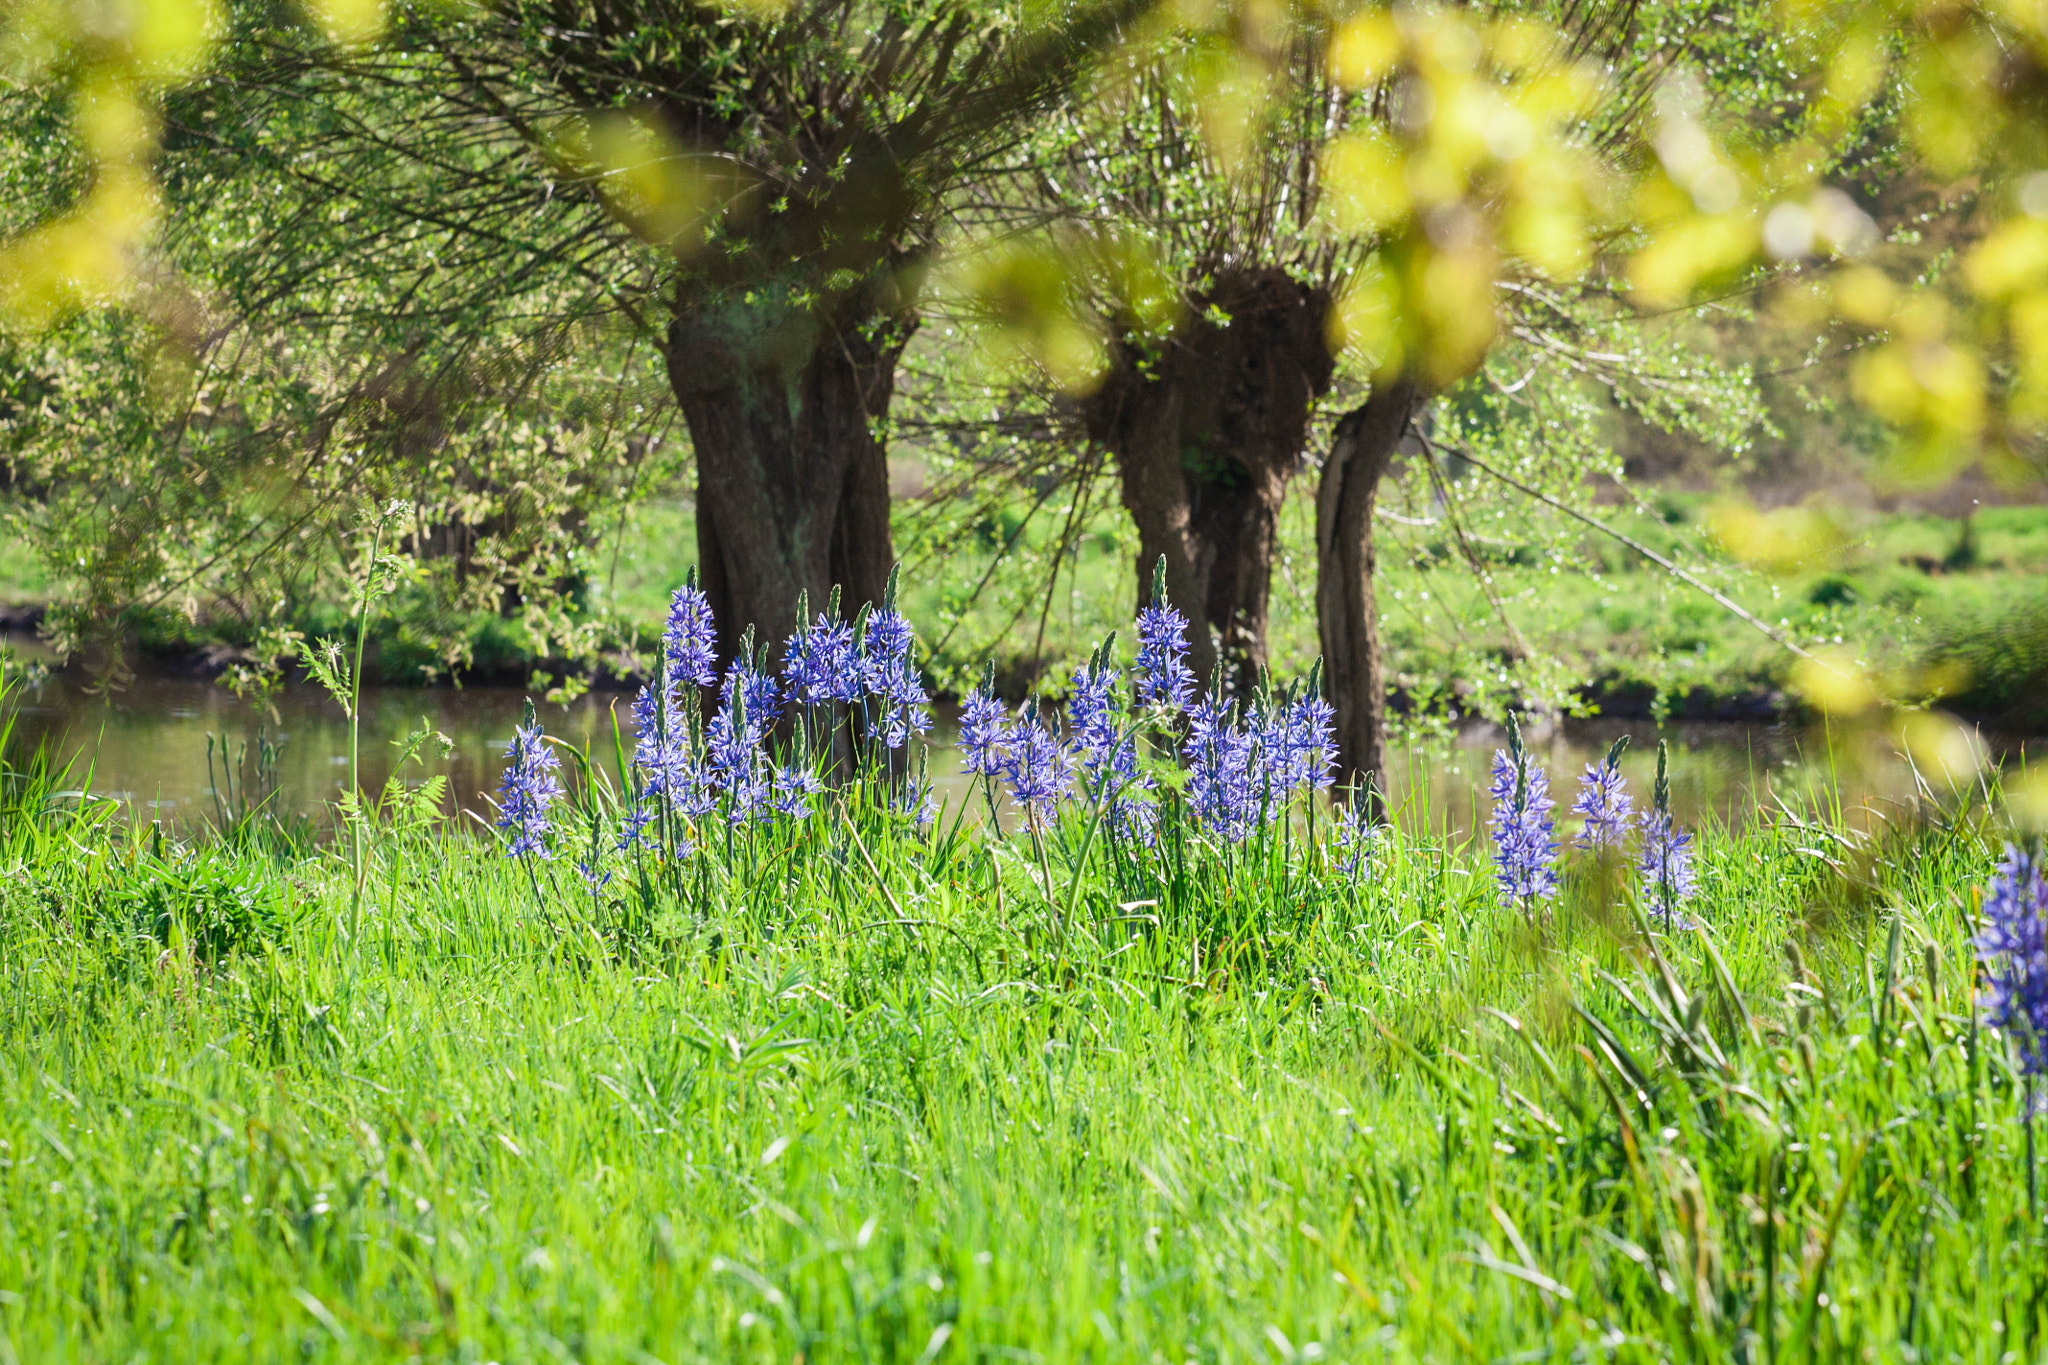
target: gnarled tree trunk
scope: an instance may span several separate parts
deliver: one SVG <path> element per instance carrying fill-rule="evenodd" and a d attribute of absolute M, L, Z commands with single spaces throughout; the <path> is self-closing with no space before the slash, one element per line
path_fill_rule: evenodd
<path fill-rule="evenodd" d="M 1333 366 L 1325 334 L 1329 298 L 1274 267 L 1223 273 L 1156 358 L 1120 349 L 1107 382 L 1084 405 L 1088 433 L 1113 453 L 1123 500 L 1139 531 L 1137 591 L 1141 607 L 1149 597 L 1154 563 L 1165 557 L 1168 596 L 1190 618 L 1191 665 L 1205 686 L 1220 660 L 1228 685 L 1241 693 L 1250 689 L 1266 663 L 1270 578 L 1278 518 L 1288 481 L 1300 467 L 1313 402 L 1327 389 Z"/>
<path fill-rule="evenodd" d="M 1318 490 L 1317 525 L 1318 571 L 1317 604 L 1326 693 L 1335 710 L 1340 782 L 1355 782 L 1372 793 L 1369 815 L 1376 820 L 1384 814 L 1379 800 L 1385 789 L 1385 681 L 1375 601 L 1374 511 L 1378 489 L 1400 441 L 1427 394 L 1418 382 L 1405 376 L 1378 383 L 1366 402 L 1338 421 Z"/>
<path fill-rule="evenodd" d="M 691 434 L 698 471 L 697 526 L 701 583 L 717 618 L 721 660 L 730 658 L 750 623 L 759 642 L 777 645 L 795 629 L 798 594 L 807 590 L 814 610 L 822 610 L 835 584 L 842 589 L 842 609 L 849 618 L 864 604 L 880 604 L 893 561 L 886 452 L 871 424 L 885 415 L 893 393 L 896 360 L 915 325 L 913 316 L 880 317 L 856 308 L 825 318 L 796 310 L 764 315 L 758 303 L 682 312 L 670 325 L 666 357 L 671 383 Z"/>

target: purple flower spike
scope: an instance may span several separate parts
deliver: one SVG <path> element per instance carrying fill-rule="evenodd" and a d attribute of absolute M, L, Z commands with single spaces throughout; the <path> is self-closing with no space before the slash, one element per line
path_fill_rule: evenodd
<path fill-rule="evenodd" d="M 1640 822 L 1643 838 L 1639 867 L 1653 914 L 1673 922 L 1669 927 L 1683 927 L 1683 917 L 1677 916 L 1677 908 L 1692 896 L 1696 888 L 1696 874 L 1692 860 L 1692 835 L 1677 828 L 1667 811 L 1653 810 L 1642 813 Z"/>
<path fill-rule="evenodd" d="M 977 688 L 966 700 L 960 716 L 958 746 L 962 759 L 963 771 L 972 777 L 993 777 L 1000 774 L 1008 745 L 1004 708 L 985 688 Z"/>
<path fill-rule="evenodd" d="M 1071 743 L 1076 757 L 1086 771 L 1092 773 L 1109 764 L 1118 744 L 1118 721 L 1115 690 L 1119 671 L 1105 665 L 1077 670 L 1072 676 L 1073 694 L 1068 704 L 1067 717 Z"/>
<path fill-rule="evenodd" d="M 1073 761 L 1065 748 L 1036 716 L 1026 716 L 1011 726 L 999 770 L 1009 786 L 1012 798 L 1031 824 L 1039 824 L 1071 793 L 1074 779 Z"/>
<path fill-rule="evenodd" d="M 1136 694 L 1140 706 L 1164 705 L 1176 711 L 1185 709 L 1194 696 L 1197 681 L 1185 661 L 1190 648 L 1186 639 L 1187 619 L 1162 600 L 1141 610 L 1137 618 Z"/>
<path fill-rule="evenodd" d="M 634 761 L 643 782 L 638 796 L 645 814 L 633 831 L 635 837 L 656 812 L 653 802 L 665 801 L 673 811 L 688 818 L 704 814 L 712 803 L 699 755 L 692 749 L 688 716 L 679 700 L 677 683 L 671 679 L 659 679 L 644 686 L 633 702 L 635 738 Z"/>
<path fill-rule="evenodd" d="M 1334 708 L 1318 695 L 1304 695 L 1284 705 L 1277 715 L 1267 756 L 1277 793 L 1283 797 L 1301 789 L 1326 790 L 1334 781 L 1335 754 L 1334 735 Z"/>
<path fill-rule="evenodd" d="M 552 857 L 546 841 L 552 827 L 548 808 L 564 792 L 557 773 L 559 759 L 546 741 L 538 721 L 518 726 L 506 752 L 508 764 L 501 778 L 498 828 L 512 833 L 508 855 L 517 858 L 536 856 L 545 861 Z"/>
<path fill-rule="evenodd" d="M 882 706 L 880 734 L 890 749 L 902 748 L 911 732 L 922 734 L 930 729 L 929 697 L 912 661 L 913 631 L 906 619 L 895 608 L 886 606 L 871 618 L 864 643 L 863 670 L 868 694 L 878 699 Z"/>
<path fill-rule="evenodd" d="M 1557 894 L 1555 859 L 1557 850 L 1547 778 L 1542 769 L 1529 763 L 1516 735 L 1513 758 L 1507 750 L 1496 750 L 1489 791 L 1494 804 L 1491 825 L 1498 885 L 1502 896 L 1520 905 L 1526 913 L 1532 912 L 1534 902 Z"/>
<path fill-rule="evenodd" d="M 1233 723 L 1230 707 L 1212 697 L 1206 697 L 1189 709 L 1189 735 L 1186 745 L 1189 773 L 1187 792 L 1195 815 L 1208 830 L 1229 842 L 1238 843 L 1247 838 L 1263 809 L 1271 805 L 1252 768 L 1260 745 L 1250 730 Z"/>
<path fill-rule="evenodd" d="M 1625 842 L 1633 814 L 1632 799 L 1618 768 L 1618 750 L 1602 762 L 1588 765 L 1580 781 L 1580 794 L 1571 811 L 1584 818 L 1584 827 L 1575 840 L 1577 846 L 1597 853 L 1620 849 Z"/>
<path fill-rule="evenodd" d="M 706 732 L 709 763 L 717 790 L 729 801 L 728 818 L 738 824 L 761 813 L 770 801 L 771 787 L 762 746 L 768 729 L 775 719 L 777 691 L 775 681 L 740 662 L 729 668 L 723 688 L 723 705 Z"/>
<path fill-rule="evenodd" d="M 675 592 L 664 632 L 663 643 L 669 679 L 679 683 L 688 682 L 707 687 L 717 681 L 715 625 L 708 599 L 694 584 L 687 584 Z"/>
<path fill-rule="evenodd" d="M 779 768 L 774 775 L 769 805 L 777 812 L 800 820 L 809 818 L 814 811 L 810 799 L 824 791 L 824 783 L 817 773 L 808 766 L 789 764 Z"/>
<path fill-rule="evenodd" d="M 809 628 L 790 638 L 786 646 L 783 673 L 787 696 L 797 704 L 808 707 L 857 702 L 863 694 L 867 676 L 854 643 L 852 628 L 821 613 Z"/>
<path fill-rule="evenodd" d="M 1367 865 L 1374 850 L 1382 829 L 1367 818 L 1365 800 L 1356 798 L 1337 809 L 1335 820 L 1335 862 L 1345 876 L 1356 878 Z"/>
<path fill-rule="evenodd" d="M 1986 965 L 1985 1023 L 2008 1034 L 2014 1041 L 2023 1073 L 2031 1077 L 2048 1073 L 2048 879 L 2044 879 L 2042 860 L 2037 851 L 2009 846 L 1987 890 L 1982 906 L 1983 930 L 1973 939 L 1979 961 Z"/>

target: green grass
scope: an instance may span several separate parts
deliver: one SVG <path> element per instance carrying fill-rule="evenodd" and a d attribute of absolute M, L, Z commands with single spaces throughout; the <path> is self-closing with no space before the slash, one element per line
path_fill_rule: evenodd
<path fill-rule="evenodd" d="M 383 836 L 360 912 L 337 857 L 255 824 L 193 846 L 86 818 L 32 788 L 0 825 L 0 1361 L 1048 1361 L 2036 1359 L 2048 1321 L 2048 1229 L 2030 1209 L 2026 1146 L 2008 1048 L 1973 1023 L 1969 917 L 2000 835 L 1984 811 L 1854 820 L 1828 807 L 1705 835 L 1698 931 L 1651 933 L 1583 870 L 1537 926 L 1499 905 L 1480 851 L 1431 834 L 1432 813 L 1412 808 L 1355 879 L 1320 858 L 1310 831 L 1230 854 L 1194 848 L 1160 881 L 1092 856 L 1071 881 L 1079 829 L 1064 827 L 1040 861 L 1027 840 L 923 839 L 867 808 L 721 844 L 672 890 L 615 883 L 593 907 L 566 866 L 533 881 L 483 843 L 446 833 Z"/>
<path fill-rule="evenodd" d="M 1378 602 L 1390 685 L 1406 707 L 1500 711 L 1527 705 L 1685 716 L 1755 715 L 1783 709 L 1793 655 L 1705 595 L 1612 540 L 1575 530 L 1551 545 L 1509 520 L 1473 540 L 1491 595 L 1440 530 L 1382 523 Z M 2048 601 L 2038 586 L 2048 565 L 2048 507 L 1987 508 L 1973 519 L 1971 553 L 1958 557 L 1962 523 L 1931 516 L 1887 515 L 1844 526 L 1844 543 L 1830 561 L 1779 576 L 1748 571 L 1716 552 L 1705 534 L 1709 498 L 1659 493 L 1653 510 L 1603 510 L 1609 524 L 1679 563 L 1805 648 L 1847 648 L 1915 696 L 1931 663 L 1951 701 L 1971 714 L 2031 732 L 2048 725 Z M 1067 670 L 1110 630 L 1124 628 L 1136 605 L 1135 546 L 1119 514 L 1104 513 L 1047 594 L 1045 554 L 1058 537 L 1057 518 L 1044 515 L 1018 537 L 1013 564 L 990 570 L 996 547 L 1014 526 L 927 551 L 911 542 L 905 592 L 937 673 L 954 687 L 971 683 L 991 655 L 1013 694 L 1040 675 L 1061 691 Z M 1271 658 L 1277 676 L 1303 675 L 1318 654 L 1312 515 L 1305 479 L 1286 509 L 1272 589 Z"/>

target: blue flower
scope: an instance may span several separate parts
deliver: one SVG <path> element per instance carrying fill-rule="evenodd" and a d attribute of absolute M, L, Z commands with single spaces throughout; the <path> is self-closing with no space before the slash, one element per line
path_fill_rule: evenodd
<path fill-rule="evenodd" d="M 1190 648 L 1186 639 L 1187 619 L 1162 600 L 1139 611 L 1136 624 L 1138 647 L 1135 664 L 1137 700 L 1140 706 L 1165 705 L 1174 710 L 1184 710 L 1195 695 L 1196 681 L 1185 660 Z"/>
<path fill-rule="evenodd" d="M 1158 830 L 1158 811 L 1154 802 L 1140 795 L 1124 795 L 1113 799 L 1108 812 L 1108 822 L 1112 838 L 1135 842 L 1148 850 L 1156 846 Z M 1142 779 L 1142 786 L 1149 789 L 1150 779 Z"/>
<path fill-rule="evenodd" d="M 681 703 L 678 684 L 671 679 L 659 679 L 643 687 L 632 704 L 635 732 L 634 762 L 643 783 L 637 799 L 643 803 L 666 801 L 672 810 L 689 818 L 703 814 L 712 804 L 700 755 L 693 749 L 689 711 Z M 649 808 L 646 816 L 650 820 L 655 812 Z"/>
<path fill-rule="evenodd" d="M 814 624 L 791 637 L 785 648 L 783 675 L 786 692 L 792 702 L 808 707 L 857 702 L 863 694 L 867 678 L 850 626 L 821 613 Z"/>
<path fill-rule="evenodd" d="M 1335 842 L 1338 853 L 1335 866 L 1346 876 L 1355 878 L 1369 861 L 1382 830 L 1368 818 L 1364 799 L 1354 799 L 1338 809 L 1335 818 Z"/>
<path fill-rule="evenodd" d="M 1676 914 L 1676 908 L 1692 896 L 1697 885 L 1691 850 L 1692 835 L 1676 828 L 1667 810 L 1653 809 L 1642 814 L 1640 822 L 1643 838 L 1639 869 L 1650 897 L 1652 912 L 1669 921 L 1669 927 L 1683 927 L 1684 919 Z"/>
<path fill-rule="evenodd" d="M 999 701 L 983 688 L 977 688 L 966 700 L 960 716 L 958 746 L 961 755 L 963 771 L 971 777 L 993 777 L 1000 774 L 1008 740 L 1004 709 Z"/>
<path fill-rule="evenodd" d="M 1070 747 L 1081 769 L 1091 781 L 1101 778 L 1112 786 L 1151 785 L 1139 779 L 1135 736 L 1122 731 L 1122 712 L 1117 693 L 1120 671 L 1105 664 L 1078 669 L 1072 676 L 1073 692 L 1067 711 Z"/>
<path fill-rule="evenodd" d="M 545 842 L 552 827 L 548 808 L 564 792 L 558 776 L 558 757 L 546 741 L 538 722 L 518 726 L 506 752 L 508 762 L 501 779 L 498 828 L 512 833 L 507 855 L 518 858 L 536 856 L 547 861 L 552 855 Z"/>
<path fill-rule="evenodd" d="M 1584 818 L 1584 827 L 1575 840 L 1578 847 L 1598 852 L 1620 849 L 1626 839 L 1633 812 L 1632 800 L 1618 766 L 1618 753 L 1597 764 L 1588 764 L 1580 780 L 1580 795 L 1570 810 Z"/>
<path fill-rule="evenodd" d="M 1276 806 L 1298 789 L 1327 789 L 1334 780 L 1335 755 L 1334 738 L 1335 709 L 1318 695 L 1305 695 L 1283 704 L 1267 724 L 1263 744 Z"/>
<path fill-rule="evenodd" d="M 901 749 L 911 732 L 923 733 L 930 729 L 929 698 L 912 660 L 913 632 L 905 617 L 892 607 L 885 607 L 872 616 L 865 635 L 863 668 L 868 694 L 882 702 L 880 732 L 887 747 Z"/>
<path fill-rule="evenodd" d="M 1557 849 L 1546 773 L 1530 763 L 1518 744 L 1514 758 L 1505 750 L 1496 750 L 1489 791 L 1493 804 L 1491 823 L 1498 885 L 1502 896 L 1530 910 L 1536 900 L 1554 897 L 1557 887 L 1555 860 Z"/>
<path fill-rule="evenodd" d="M 1041 822 L 1071 793 L 1074 779 L 1073 762 L 1067 750 L 1035 714 L 1028 714 L 1009 727 L 998 769 L 1010 788 L 1012 799 L 1033 826 Z"/>
<path fill-rule="evenodd" d="M 1189 732 L 1185 747 L 1189 773 L 1187 789 L 1192 810 L 1204 827 L 1229 842 L 1242 842 L 1249 834 L 1257 818 L 1272 806 L 1262 784 L 1255 780 L 1253 760 L 1260 745 L 1250 730 L 1234 723 L 1232 707 L 1212 697 L 1205 697 L 1188 710 Z"/>
<path fill-rule="evenodd" d="M 770 805 L 776 812 L 798 819 L 808 819 L 813 812 L 810 799 L 824 790 L 824 783 L 815 770 L 806 765 L 788 763 L 778 768 L 773 778 Z"/>
<path fill-rule="evenodd" d="M 762 744 L 776 714 L 776 682 L 742 662 L 736 662 L 728 671 L 722 690 L 722 706 L 707 730 L 707 749 L 713 784 L 728 803 L 728 819 L 737 824 L 762 813 L 772 793 Z"/>
<path fill-rule="evenodd" d="M 715 623 L 707 597 L 693 582 L 675 591 L 663 636 L 663 645 L 669 679 L 679 683 L 687 682 L 708 687 L 717 680 Z"/>
<path fill-rule="evenodd" d="M 1985 1022 L 2012 1037 L 2024 1075 L 2034 1076 L 2048 1073 L 2048 880 L 2044 880 L 2042 860 L 2037 851 L 2009 846 L 1987 890 L 1982 906 L 1983 930 L 1973 939 L 1979 961 L 1984 964 L 1986 985 Z"/>
<path fill-rule="evenodd" d="M 624 852 L 638 846 L 644 836 L 646 828 L 653 822 L 656 813 L 651 805 L 641 804 L 628 811 L 617 845 L 619 851 Z"/>

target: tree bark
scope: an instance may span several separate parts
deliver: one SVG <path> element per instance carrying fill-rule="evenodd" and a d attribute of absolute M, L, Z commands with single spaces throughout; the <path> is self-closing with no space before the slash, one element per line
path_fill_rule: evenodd
<path fill-rule="evenodd" d="M 1367 401 L 1337 422 L 1318 490 L 1317 523 L 1318 574 L 1317 605 L 1326 694 L 1335 710 L 1340 784 L 1356 784 L 1372 820 L 1383 818 L 1385 783 L 1385 681 L 1375 597 L 1374 511 L 1378 489 L 1400 441 L 1428 394 L 1415 379 L 1404 376 L 1377 384 Z"/>
<path fill-rule="evenodd" d="M 1120 347 L 1108 379 L 1083 408 L 1089 434 L 1113 453 L 1123 502 L 1137 526 L 1140 544 L 1135 584 L 1140 607 L 1149 599 L 1154 564 L 1164 556 L 1169 597 L 1190 619 L 1190 665 L 1205 686 L 1220 661 L 1227 686 L 1242 695 L 1253 687 L 1266 664 L 1271 568 L 1279 514 L 1289 480 L 1300 467 L 1313 403 L 1329 385 L 1333 364 L 1325 336 L 1329 299 L 1274 267 L 1224 273 L 1208 292 L 1194 300 L 1190 318 L 1155 356 Z"/>
<path fill-rule="evenodd" d="M 717 619 L 721 662 L 730 659 L 749 624 L 761 643 L 777 645 L 795 630 L 798 594 L 807 591 L 814 610 L 822 610 L 836 584 L 849 620 L 865 604 L 880 604 L 893 561 L 886 448 L 874 429 L 892 401 L 896 361 L 916 324 L 913 315 L 887 316 L 856 308 L 822 318 L 800 310 L 767 312 L 757 300 L 681 312 L 670 325 L 666 357 L 671 384 L 691 434 L 698 471 L 697 522 L 700 581 Z"/>

